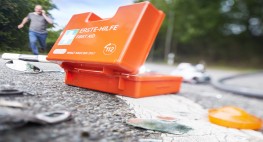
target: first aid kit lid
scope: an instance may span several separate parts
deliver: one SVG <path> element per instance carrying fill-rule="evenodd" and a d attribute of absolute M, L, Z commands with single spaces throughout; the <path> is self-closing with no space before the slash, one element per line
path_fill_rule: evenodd
<path fill-rule="evenodd" d="M 57 61 L 65 63 L 69 63 L 74 66 L 73 62 L 79 65 L 77 66 L 88 66 L 90 65 L 110 69 L 116 72 L 136 74 L 140 66 L 143 65 L 148 55 L 152 45 L 158 32 L 165 15 L 163 12 L 157 9 L 149 2 L 144 2 L 120 7 L 112 18 L 103 19 L 91 12 L 73 15 L 58 39 L 50 51 L 48 55 L 47 59 L 51 61 Z"/>

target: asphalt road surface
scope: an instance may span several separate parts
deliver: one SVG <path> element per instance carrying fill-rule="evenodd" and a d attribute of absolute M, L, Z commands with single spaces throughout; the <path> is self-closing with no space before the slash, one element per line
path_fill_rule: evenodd
<path fill-rule="evenodd" d="M 58 72 L 46 72 L 38 74 L 31 74 L 14 71 L 4 66 L 5 60 L 0 59 L 0 89 L 6 89 L 11 88 L 23 91 L 29 94 L 22 96 L 1 96 L 0 99 L 16 101 L 26 104 L 27 108 L 20 110 L 27 114 L 36 114 L 40 112 L 44 112 L 60 110 L 70 111 L 72 114 L 72 119 L 66 121 L 58 124 L 46 125 L 27 124 L 23 126 L 13 128 L 12 124 L 5 129 L 0 131 L 0 141 L 6 142 L 7 141 L 33 141 L 44 142 L 53 141 L 51 142 L 70 141 L 78 142 L 87 141 L 139 141 L 145 139 L 160 139 L 162 133 L 135 128 L 126 124 L 125 121 L 135 117 L 127 104 L 121 99 L 112 94 L 71 86 L 64 84 L 64 73 Z M 194 101 L 202 106 L 206 109 L 223 106 L 230 105 L 238 106 L 255 115 L 263 119 L 263 99 L 247 97 L 218 90 L 207 84 L 202 84 L 196 85 L 183 83 L 181 89 L 180 93 L 176 94 Z M 247 85 L 261 89 L 259 84 L 263 84 L 262 82 L 263 74 L 256 77 L 242 79 L 231 82 L 232 84 Z M 230 71 L 208 70 L 208 72 L 214 80 L 224 76 L 236 74 L 240 72 Z M 150 63 L 145 65 L 149 68 L 164 73 L 168 73 L 175 67 L 171 66 L 158 65 Z M 35 63 L 41 68 L 46 70 L 59 69 L 58 65 L 46 63 Z M 4 117 L 0 110 L 0 118 Z"/>

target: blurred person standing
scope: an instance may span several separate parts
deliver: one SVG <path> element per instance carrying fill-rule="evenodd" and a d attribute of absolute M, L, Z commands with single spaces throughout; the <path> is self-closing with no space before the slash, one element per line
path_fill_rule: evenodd
<path fill-rule="evenodd" d="M 21 24 L 18 25 L 18 29 L 19 29 L 23 28 L 25 24 L 29 21 L 30 21 L 29 30 L 29 39 L 30 45 L 32 52 L 34 55 L 38 55 L 39 54 L 37 44 L 37 42 L 39 42 L 40 48 L 43 52 L 46 50 L 46 46 L 47 30 L 47 25 L 49 24 L 53 24 L 53 20 L 49 17 L 46 14 L 45 9 L 44 11 L 41 5 L 36 5 L 34 10 L 35 11 L 30 13 L 22 20 Z"/>

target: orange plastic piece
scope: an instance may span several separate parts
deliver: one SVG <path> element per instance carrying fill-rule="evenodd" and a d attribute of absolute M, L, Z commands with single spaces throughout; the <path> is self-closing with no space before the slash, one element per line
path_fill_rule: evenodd
<path fill-rule="evenodd" d="M 215 109 L 210 109 L 209 112 L 209 121 L 215 124 L 227 127 L 241 129 L 252 129 L 256 130 L 261 129 L 262 125 L 262 121 L 261 119 L 256 117 L 237 107 L 231 106 L 226 106 L 221 108 Z"/>
<path fill-rule="evenodd" d="M 157 9 L 149 2 L 144 2 L 120 7 L 113 18 L 103 19 L 91 12 L 74 15 L 69 22 L 49 53 L 47 59 L 61 64 L 66 73 L 65 83 L 71 85 L 117 94 L 133 97 L 140 97 L 178 92 L 179 90 L 182 78 L 178 77 L 163 75 L 136 75 L 140 66 L 143 65 L 148 55 L 154 40 L 158 32 L 165 15 L 163 12 Z"/>

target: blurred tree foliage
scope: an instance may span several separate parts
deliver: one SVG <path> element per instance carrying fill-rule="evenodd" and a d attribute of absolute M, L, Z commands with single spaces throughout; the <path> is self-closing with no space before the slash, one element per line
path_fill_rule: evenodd
<path fill-rule="evenodd" d="M 17 27 L 22 21 L 23 18 L 26 17 L 29 12 L 33 12 L 34 10 L 35 5 L 39 4 L 42 5 L 43 9 L 47 11 L 57 7 L 49 0 L 1 0 L 0 3 L 1 7 L 0 8 L 0 51 L 4 52 L 5 51 L 21 51 L 28 50 L 29 46 L 28 45 L 28 26 L 26 26 L 22 29 L 20 31 Z"/>
<path fill-rule="evenodd" d="M 197 62 L 201 60 L 204 60 L 208 62 L 219 63 L 224 63 L 244 65 L 248 64 L 253 65 L 262 66 L 263 58 L 263 0 L 215 0 L 211 1 L 207 0 L 148 0 L 154 5 L 166 13 L 166 17 L 158 35 L 150 55 L 156 60 L 162 60 L 166 59 L 168 53 L 175 53 L 177 61 L 184 61 L 187 59 L 192 59 Z M 135 2 L 140 2 L 144 0 L 139 0 Z"/>
<path fill-rule="evenodd" d="M 263 27 L 263 0 L 215 0 L 211 1 L 205 0 L 148 0 L 154 5 L 166 13 L 166 17 L 160 30 L 150 54 L 150 59 L 155 60 L 165 60 L 168 53 L 175 53 L 177 61 L 187 61 L 196 62 L 203 60 L 207 62 L 220 63 L 227 63 L 237 65 L 256 65 L 262 67 L 263 57 Z M 22 30 L 18 30 L 17 26 L 28 13 L 33 11 L 36 4 L 41 4 L 45 10 L 50 10 L 57 7 L 49 0 L 0 0 L 0 51 L 21 51 L 28 50 L 28 26 L 25 26 Z M 50 48 L 57 38 L 61 31 L 49 31 L 49 35 L 47 40 L 48 48 Z M 144 1 L 142 0 L 137 0 L 136 2 Z"/>

